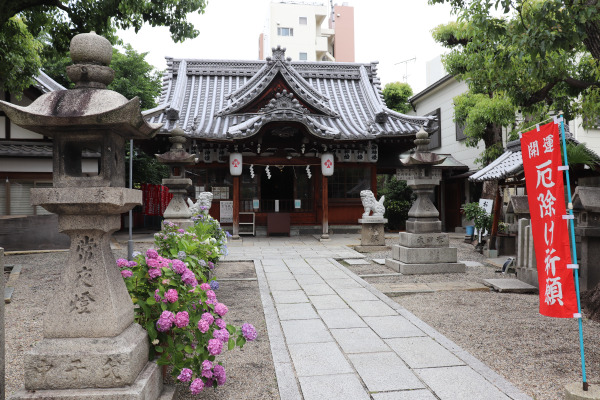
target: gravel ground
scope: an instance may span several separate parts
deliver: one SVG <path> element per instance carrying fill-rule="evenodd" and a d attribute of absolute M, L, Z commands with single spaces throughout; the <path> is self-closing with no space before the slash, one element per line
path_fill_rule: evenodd
<path fill-rule="evenodd" d="M 247 343 L 244 347 L 224 352 L 217 360 L 222 362 L 226 369 L 227 383 L 215 390 L 204 390 L 200 396 L 192 396 L 187 386 L 180 385 L 176 399 L 239 400 L 242 392 L 245 399 L 270 400 L 279 398 L 278 390 L 262 306 L 257 281 L 232 281 L 222 280 L 217 293 L 219 301 L 227 305 L 229 309 L 226 322 L 239 326 L 246 322 L 252 323 L 257 330 L 258 336 L 254 342 Z M 5 378 L 7 399 L 12 394 L 24 386 L 23 361 L 23 353 L 42 339 L 43 316 L 47 302 L 51 300 L 53 293 L 59 282 L 59 266 L 66 261 L 67 252 L 56 252 L 40 254 L 5 256 L 5 263 L 24 266 L 11 301 L 5 308 L 6 366 Z M 217 267 L 216 278 L 256 278 L 253 262 L 228 263 L 224 262 Z M 116 257 L 126 256 L 126 245 L 124 249 L 114 251 Z M 137 245 L 135 249 L 141 251 L 149 246 Z M 169 376 L 165 383 L 173 384 L 173 379 Z"/>
<path fill-rule="evenodd" d="M 478 358 L 535 399 L 558 400 L 563 398 L 562 389 L 565 384 L 581 381 L 577 326 L 573 320 L 552 319 L 538 315 L 538 295 L 508 294 L 481 292 L 453 291 L 401 296 L 393 299 Z M 257 341 L 227 353 L 221 358 L 227 370 L 228 383 L 217 390 L 204 391 L 199 399 L 279 399 L 277 387 L 257 282 L 245 280 L 228 281 L 227 278 L 255 278 L 253 263 L 221 263 L 217 271 L 217 278 L 222 279 L 217 298 L 229 306 L 228 322 L 239 325 L 247 321 L 255 325 L 259 334 Z M 8 396 L 23 386 L 23 368 L 22 353 L 41 339 L 44 305 L 51 299 L 59 278 L 58 267 L 65 261 L 66 253 L 46 253 L 34 255 L 13 255 L 5 257 L 5 264 L 20 264 L 24 267 L 15 290 L 12 303 L 6 305 L 6 391 Z M 493 266 L 468 267 L 466 274 L 449 274 L 414 276 L 369 277 L 364 279 L 374 284 L 386 282 L 436 282 L 465 280 L 479 282 L 484 278 L 499 277 Z M 584 335 L 588 381 L 600 383 L 600 323 L 584 319 Z M 455 237 L 450 244 L 458 248 L 460 260 L 485 262 L 485 258 L 473 250 L 473 246 Z M 348 267 L 358 274 L 389 273 L 394 271 L 373 262 L 369 265 Z M 367 259 L 391 257 L 391 250 L 380 253 L 366 253 Z M 180 388 L 178 399 L 192 398 L 186 388 Z M 116 257 L 122 256 L 127 249 L 115 250 Z M 387 239 L 387 245 L 397 244 L 397 239 Z"/>

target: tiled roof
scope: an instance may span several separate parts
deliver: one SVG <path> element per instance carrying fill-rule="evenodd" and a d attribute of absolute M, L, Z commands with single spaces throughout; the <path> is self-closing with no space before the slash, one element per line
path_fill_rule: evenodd
<path fill-rule="evenodd" d="M 52 158 L 53 154 L 53 147 L 52 143 L 36 143 L 30 142 L 0 141 L 0 157 L 31 157 L 46 158 L 44 157 Z M 87 150 L 84 150 L 81 155 L 85 158 L 96 158 L 100 157 L 100 153 Z"/>
<path fill-rule="evenodd" d="M 33 78 L 36 82 L 35 86 L 43 93 L 46 93 L 59 90 L 63 90 L 67 89 L 55 81 L 42 71 L 40 71 L 39 75 Z"/>
<path fill-rule="evenodd" d="M 263 61 L 235 61 L 176 59 L 168 59 L 168 68 L 164 77 L 160 105 L 165 110 L 147 119 L 152 123 L 164 123 L 163 132 L 172 129 L 177 121 L 189 137 L 222 140 L 234 140 L 252 136 L 258 132 L 262 126 L 271 121 L 295 121 L 304 125 L 314 135 L 323 138 L 345 140 L 369 140 L 385 137 L 413 135 L 424 125 L 427 131 L 434 131 L 438 122 L 432 117 L 407 116 L 388 109 L 384 103 L 379 79 L 376 74 L 377 64 L 318 62 L 293 62 L 283 56 L 285 49 L 273 49 L 273 57 Z M 276 77 L 282 78 L 291 91 L 283 93 L 256 112 L 244 111 L 245 107 L 252 103 L 266 90 Z"/>

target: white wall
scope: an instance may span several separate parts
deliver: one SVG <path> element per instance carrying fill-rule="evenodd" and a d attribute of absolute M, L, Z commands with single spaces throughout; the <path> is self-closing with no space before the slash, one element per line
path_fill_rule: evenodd
<path fill-rule="evenodd" d="M 600 129 L 591 129 L 585 130 L 582 126 L 583 121 L 581 117 L 577 117 L 574 121 L 569 121 L 569 126 L 570 132 L 574 135 L 575 139 L 586 144 L 586 146 L 600 156 Z"/>
<path fill-rule="evenodd" d="M 441 147 L 433 151 L 442 154 L 450 154 L 459 161 L 469 166 L 470 171 L 480 168 L 475 164 L 475 160 L 485 148 L 482 140 L 477 147 L 467 147 L 464 140 L 460 141 L 456 141 L 456 130 L 454 120 L 454 111 L 453 98 L 467 91 L 467 85 L 463 82 L 459 82 L 452 78 L 427 94 L 415 103 L 416 111 L 412 114 L 419 115 L 424 115 L 439 108 L 441 109 Z"/>

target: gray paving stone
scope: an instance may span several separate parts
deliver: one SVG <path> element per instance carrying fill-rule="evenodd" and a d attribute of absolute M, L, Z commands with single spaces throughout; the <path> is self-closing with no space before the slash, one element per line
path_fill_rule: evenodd
<path fill-rule="evenodd" d="M 427 390 L 408 390 L 406 391 L 399 391 L 382 393 L 378 393 L 372 394 L 373 400 L 438 400 L 432 393 Z"/>
<path fill-rule="evenodd" d="M 425 336 L 425 333 L 419 329 L 405 318 L 401 316 L 398 315 L 394 316 L 363 317 L 366 323 L 382 338 L 414 337 L 415 336 Z"/>
<path fill-rule="evenodd" d="M 386 343 L 381 339 L 369 328 L 351 328 L 349 329 L 332 329 L 331 332 L 333 336 L 345 353 L 362 353 L 387 352 L 390 350 Z"/>
<path fill-rule="evenodd" d="M 307 295 L 331 295 L 335 294 L 335 291 L 330 287 L 326 284 L 309 284 L 307 285 L 303 285 L 303 288 Z"/>
<path fill-rule="evenodd" d="M 495 400 L 505 400 L 510 398 L 470 368 L 466 366 L 457 366 L 459 367 L 431 368 L 417 370 L 416 372 L 436 395 L 441 399 L 464 400 L 478 399 Z"/>
<path fill-rule="evenodd" d="M 358 282 L 346 276 L 345 278 L 337 279 L 328 279 L 327 281 L 330 286 L 337 290 L 337 289 L 348 288 L 362 288 L 363 286 Z"/>
<path fill-rule="evenodd" d="M 287 344 L 309 343 L 328 342 L 333 342 L 334 340 L 324 323 L 319 319 L 308 319 L 306 320 L 295 320 L 281 321 L 282 326 Z"/>
<path fill-rule="evenodd" d="M 296 275 L 295 278 L 296 280 L 301 286 L 313 284 L 324 284 L 326 283 L 324 279 L 317 274 L 312 275 Z"/>
<path fill-rule="evenodd" d="M 308 296 L 314 307 L 318 310 L 341 309 L 345 309 L 349 306 L 337 295 L 328 295 Z"/>
<path fill-rule="evenodd" d="M 370 264 L 369 262 L 364 259 L 344 259 L 343 261 L 350 265 L 366 265 Z"/>
<path fill-rule="evenodd" d="M 271 291 L 272 295 L 276 304 L 291 303 L 308 303 L 309 299 L 308 298 L 303 291 L 299 290 L 285 290 L 281 291 Z"/>
<path fill-rule="evenodd" d="M 394 352 L 387 352 L 383 353 L 350 354 L 348 356 L 357 371 L 369 390 L 373 392 L 398 390 L 417 389 L 426 388 L 423 384 L 417 377 Z"/>
<path fill-rule="evenodd" d="M 379 259 L 372 259 L 372 261 L 380 265 L 385 265 L 385 259 L 381 258 L 377 258 Z"/>
<path fill-rule="evenodd" d="M 517 279 L 512 278 L 508 279 L 484 279 L 483 281 L 484 285 L 492 287 L 495 290 L 499 292 L 528 293 L 532 293 L 537 291 L 537 288 L 524 282 Z"/>
<path fill-rule="evenodd" d="M 333 270 L 322 270 L 318 268 L 315 268 L 317 273 L 322 277 L 327 280 L 334 279 L 347 279 L 348 275 L 341 271 L 337 269 Z"/>
<path fill-rule="evenodd" d="M 300 276 L 305 275 L 314 276 L 318 276 L 318 274 L 311 268 L 307 266 L 303 266 L 305 267 L 290 267 L 291 272 L 297 277 Z"/>
<path fill-rule="evenodd" d="M 310 303 L 301 303 L 297 304 L 278 304 L 276 307 L 280 320 L 314 319 L 319 318 L 317 314 Z"/>
<path fill-rule="evenodd" d="M 379 316 L 387 316 L 398 315 L 397 312 L 383 302 L 379 300 L 375 301 L 357 301 L 349 302 L 350 307 L 356 311 L 358 315 L 363 317 L 368 316 L 372 317 Z"/>
<path fill-rule="evenodd" d="M 337 328 L 347 328 L 368 327 L 365 323 L 354 311 L 349 308 L 344 309 L 338 309 L 322 310 L 318 310 L 318 313 L 326 324 L 328 328 L 332 329 Z"/>
<path fill-rule="evenodd" d="M 347 301 L 358 301 L 379 300 L 376 296 L 366 289 L 367 288 L 348 288 L 336 289 L 338 295 Z"/>
<path fill-rule="evenodd" d="M 290 291 L 299 290 L 301 289 L 297 282 L 293 279 L 287 279 L 285 280 L 269 280 L 268 284 L 271 291 Z"/>
<path fill-rule="evenodd" d="M 302 392 L 305 400 L 369 400 L 370 396 L 367 394 L 359 380 L 354 374 L 346 374 L 342 375 L 335 375 L 308 377 L 300 377 L 299 379 Z"/>
<path fill-rule="evenodd" d="M 301 400 L 301 396 L 295 376 L 293 367 L 291 363 L 275 363 L 274 365 L 276 373 L 279 392 L 280 400 Z"/>
<path fill-rule="evenodd" d="M 296 371 L 298 377 L 353 373 L 354 371 L 335 342 L 328 342 L 325 343 L 291 344 L 288 346 Z"/>
<path fill-rule="evenodd" d="M 411 337 L 409 338 L 402 338 L 386 339 L 385 342 L 407 363 L 410 368 L 426 368 L 465 365 L 462 361 L 431 338 L 429 337 Z"/>
<path fill-rule="evenodd" d="M 263 268 L 266 274 L 267 273 L 285 272 L 289 272 L 289 269 L 282 263 L 283 264 L 264 265 L 263 263 Z"/>
<path fill-rule="evenodd" d="M 269 273 L 267 272 L 265 273 L 268 281 L 270 282 L 278 280 L 293 280 L 294 276 L 288 271 L 284 271 L 286 272 L 273 272 Z"/>

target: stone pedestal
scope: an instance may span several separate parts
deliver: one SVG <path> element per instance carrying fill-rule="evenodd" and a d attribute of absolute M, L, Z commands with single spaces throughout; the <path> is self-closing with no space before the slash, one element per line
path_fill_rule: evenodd
<path fill-rule="evenodd" d="M 184 229 L 193 225 L 193 221 L 191 220 L 192 214 L 185 200 L 185 197 L 187 192 L 187 188 L 193 184 L 190 178 L 175 178 L 173 179 L 163 179 L 162 184 L 169 188 L 169 192 L 173 194 L 173 198 L 169 203 L 163 214 L 164 218 L 163 222 L 170 222 L 175 224 Z"/>
<path fill-rule="evenodd" d="M 600 385 L 596 383 L 597 384 L 590 384 L 587 391 L 583 391 L 583 384 L 580 382 L 576 382 L 565 386 L 565 400 L 600 400 Z"/>
<path fill-rule="evenodd" d="M 358 251 L 374 251 L 381 250 L 385 245 L 384 225 L 388 220 L 384 218 L 372 218 L 368 217 L 357 220 L 362 225 L 361 232 L 361 245 L 354 248 Z"/>

